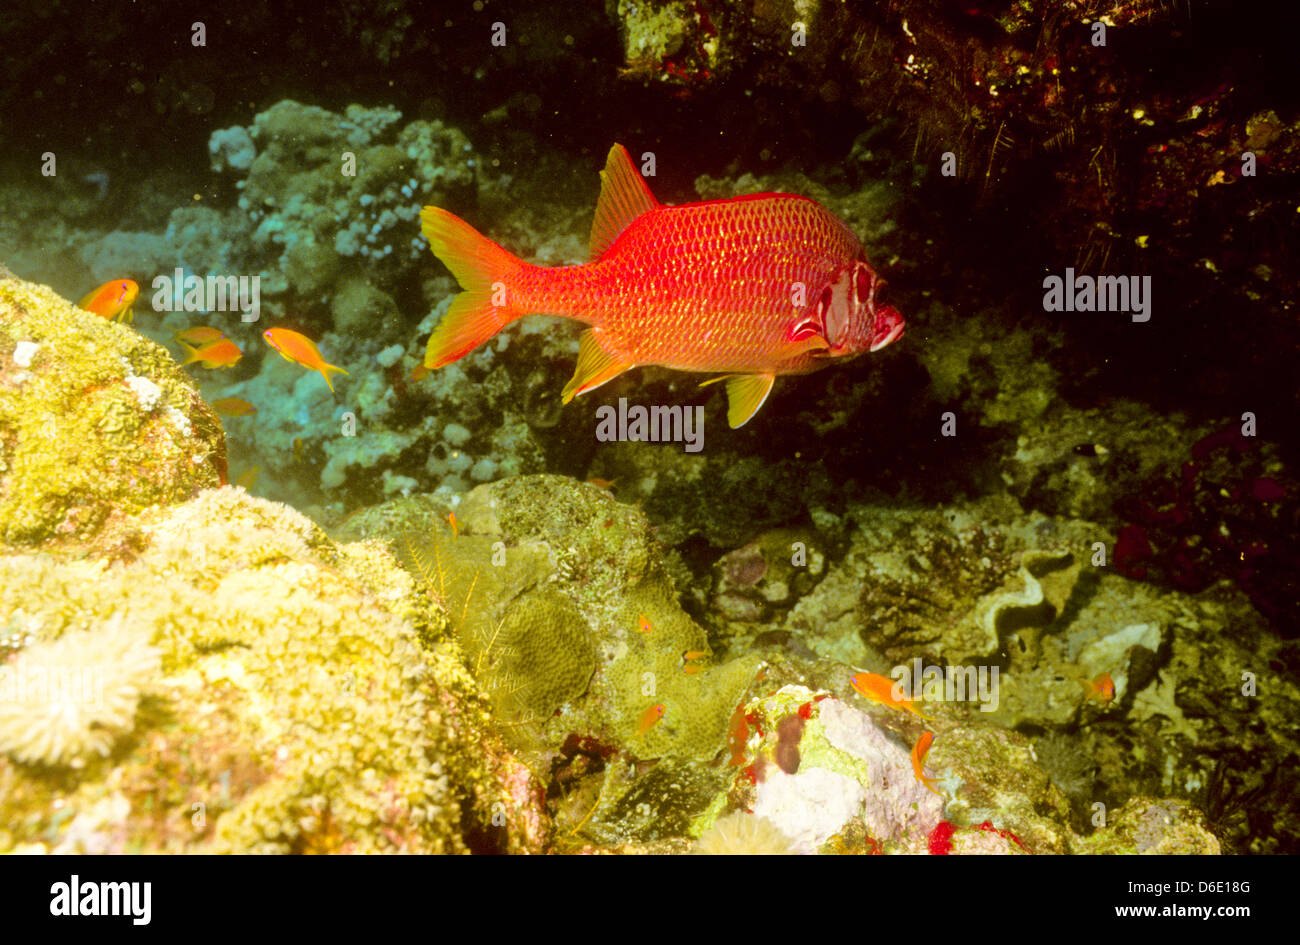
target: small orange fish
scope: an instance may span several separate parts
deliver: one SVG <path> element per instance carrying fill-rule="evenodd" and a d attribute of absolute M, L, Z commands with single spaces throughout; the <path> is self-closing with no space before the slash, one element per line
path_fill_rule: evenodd
<path fill-rule="evenodd" d="M 944 779 L 926 777 L 924 773 L 924 759 L 934 739 L 934 733 L 925 730 L 918 739 L 910 754 L 916 778 L 927 788 L 940 796 L 945 796 L 932 785 Z"/>
<path fill-rule="evenodd" d="M 215 400 L 210 404 L 215 412 L 223 416 L 238 417 L 256 413 L 258 409 L 249 402 L 239 397 L 228 397 Z"/>
<path fill-rule="evenodd" d="M 1095 699 L 1103 705 L 1110 703 L 1115 695 L 1115 685 L 1109 673 L 1102 673 L 1090 681 L 1077 676 L 1076 679 L 1084 689 L 1086 694 L 1085 701 Z"/>
<path fill-rule="evenodd" d="M 78 303 L 79 307 L 110 320 L 133 321 L 132 305 L 138 296 L 139 290 L 138 284 L 128 278 L 105 283 L 84 296 Z"/>
<path fill-rule="evenodd" d="M 459 535 L 458 521 L 454 512 L 449 512 L 447 519 L 454 537 Z"/>
<path fill-rule="evenodd" d="M 174 340 L 200 346 L 225 337 L 224 333 L 217 329 L 210 326 L 194 326 L 177 333 L 173 336 Z"/>
<path fill-rule="evenodd" d="M 875 673 L 859 673 L 851 677 L 853 688 L 867 698 L 889 707 L 909 712 L 931 722 L 931 717 L 924 715 L 917 707 L 917 701 L 895 697 L 893 690 L 895 683 L 893 679 Z"/>
<path fill-rule="evenodd" d="M 638 621 L 638 627 L 641 632 L 649 633 L 653 630 L 653 626 L 647 617 L 643 614 L 640 614 Z"/>
<path fill-rule="evenodd" d="M 222 338 L 196 348 L 188 344 L 181 342 L 189 356 L 182 364 L 186 365 L 197 362 L 203 366 L 212 369 L 228 368 L 233 366 L 242 358 L 242 352 L 235 343 L 226 338 Z"/>
<path fill-rule="evenodd" d="M 586 480 L 586 484 L 590 484 L 602 489 L 609 490 L 614 486 L 618 479 L 610 480 L 598 477 L 594 477 Z"/>
<path fill-rule="evenodd" d="M 660 703 L 652 706 L 643 713 L 640 719 L 636 734 L 643 735 L 647 732 L 663 717 L 666 708 L 665 704 Z"/>
<path fill-rule="evenodd" d="M 348 376 L 348 372 L 341 368 L 325 362 L 315 344 L 305 336 L 295 331 L 285 328 L 268 328 L 263 334 L 264 339 L 287 360 L 320 372 L 332 392 L 333 388 L 330 372 L 337 372 Z"/>
<path fill-rule="evenodd" d="M 697 665 L 691 661 L 706 658 L 710 655 L 707 651 L 687 651 L 682 656 L 684 674 L 691 675 L 698 674 L 704 667 Z"/>

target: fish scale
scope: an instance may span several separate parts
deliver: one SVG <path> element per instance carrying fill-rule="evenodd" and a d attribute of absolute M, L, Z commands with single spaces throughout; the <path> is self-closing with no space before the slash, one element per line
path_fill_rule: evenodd
<path fill-rule="evenodd" d="M 791 194 L 760 194 L 674 206 L 659 205 L 621 146 L 615 144 L 608 157 L 592 232 L 592 263 L 549 268 L 526 264 L 449 212 L 428 206 L 422 214 L 423 230 L 433 252 L 448 265 L 465 291 L 455 298 L 428 343 L 424 366 L 433 369 L 459 359 L 523 314 L 544 313 L 580 320 L 591 327 L 581 341 L 577 370 L 563 392 L 565 402 L 604 383 L 631 367 L 653 365 L 688 371 L 728 373 L 729 420 L 734 427 L 748 420 L 768 395 L 775 375 L 814 371 L 840 358 L 880 348 L 902 335 L 903 320 L 891 306 L 875 306 L 876 277 L 855 234 L 816 201 Z"/>
<path fill-rule="evenodd" d="M 828 279 L 854 251 L 855 238 L 821 207 L 803 197 L 782 196 L 738 201 L 720 201 L 651 210 L 632 223 L 602 260 L 582 266 L 548 268 L 529 266 L 506 283 L 511 299 L 524 310 L 569 316 L 598 328 L 606 349 L 619 352 L 635 364 L 721 372 L 767 370 L 790 374 L 815 369 L 818 356 L 808 352 L 785 360 L 772 357 L 782 346 L 787 325 L 800 314 L 791 297 L 796 282 L 808 286 Z M 764 233 L 786 232 L 802 251 L 759 238 Z"/>

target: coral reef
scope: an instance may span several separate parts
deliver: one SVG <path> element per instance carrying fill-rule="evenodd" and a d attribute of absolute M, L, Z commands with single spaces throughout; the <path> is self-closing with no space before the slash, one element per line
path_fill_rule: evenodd
<path fill-rule="evenodd" d="M 72 670 L 103 657 L 103 708 L 77 719 L 81 736 L 64 729 L 62 743 L 14 741 L 58 706 L 46 697 L 4 703 L 3 739 L 14 761 L 0 759 L 0 848 L 39 844 L 47 850 L 306 852 L 353 851 L 457 852 L 466 849 L 467 837 L 488 849 L 536 850 L 547 839 L 536 785 L 488 731 L 479 696 L 453 645 L 416 637 L 406 574 L 375 544 L 336 545 L 299 514 L 225 487 L 170 509 L 148 511 L 105 542 L 132 552 L 115 566 L 102 561 L 23 554 L 0 556 L 0 612 L 21 613 L 31 641 L 18 650 L 5 675 L 23 680 L 34 665 L 64 664 Z M 85 765 L 74 779 L 50 779 L 41 768 L 76 753 Z M 129 713 L 142 673 L 148 675 L 150 697 Z M 149 661 L 161 658 L 161 672 L 147 672 Z M 112 757 L 97 757 L 112 739 Z"/>
<path fill-rule="evenodd" d="M 47 288 L 8 278 L 0 282 L 0 543 L 33 545 L 54 540 L 87 540 L 107 524 L 155 505 L 183 501 L 202 488 L 217 485 L 225 475 L 224 442 L 219 421 L 200 397 L 197 389 L 163 349 L 130 330 L 70 305 Z"/>
<path fill-rule="evenodd" d="M 945 4 L 595 0 L 552 12 L 507 0 L 430 21 L 410 3 L 286 1 L 274 17 L 251 7 L 223 19 L 220 36 L 257 68 L 167 42 L 143 58 L 130 38 L 173 29 L 164 11 L 106 9 L 88 17 L 5 17 L 0 139 L 0 232 L 0 267 L 0 851 L 1156 854 L 1274 853 L 1300 850 L 1297 452 L 1295 171 L 1300 165 L 1291 21 L 1214 1 L 1193 8 L 1149 0 Z M 781 381 L 759 417 L 731 431 L 721 395 L 686 375 L 646 365 L 565 406 L 558 395 L 577 353 L 577 324 L 526 317 L 455 364 L 426 374 L 420 354 L 456 288 L 419 235 L 420 206 L 443 205 L 531 264 L 585 261 L 600 158 L 614 141 L 627 145 L 665 202 L 783 190 L 819 200 L 858 234 L 908 323 L 908 338 L 876 357 Z M 705 450 L 596 439 L 594 411 L 619 400 L 705 406 Z M 1117 311 L 1052 311 L 1042 277 L 1069 269 L 1148 281 L 1149 323 Z M 151 287 L 172 274 L 256 277 L 262 301 L 256 313 Z M 172 334 L 203 323 L 228 333 L 244 357 L 227 370 L 177 366 Z M 336 387 L 270 351 L 258 335 L 273 324 L 300 330 L 349 373 Z M 122 277 L 143 288 L 134 325 L 113 324 L 61 301 Z M 920 672 L 915 702 L 888 701 L 866 675 Z M 243 397 L 256 411 L 219 420 L 205 402 Z M 306 86 L 288 47 L 330 65 Z"/>

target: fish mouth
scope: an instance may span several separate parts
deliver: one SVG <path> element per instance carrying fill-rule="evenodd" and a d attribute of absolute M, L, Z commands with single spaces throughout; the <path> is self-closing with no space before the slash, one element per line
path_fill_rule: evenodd
<path fill-rule="evenodd" d="M 905 331 L 905 323 L 900 313 L 893 306 L 885 305 L 877 310 L 872 338 L 869 348 L 869 352 L 875 352 L 902 337 Z"/>

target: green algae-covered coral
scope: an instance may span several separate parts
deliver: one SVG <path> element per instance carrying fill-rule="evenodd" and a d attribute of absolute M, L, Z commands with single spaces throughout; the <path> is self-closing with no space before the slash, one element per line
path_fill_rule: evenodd
<path fill-rule="evenodd" d="M 610 766 L 595 774 L 599 787 L 575 792 L 587 804 L 581 813 L 566 807 L 565 819 L 606 843 L 681 838 L 692 820 L 724 791 L 731 775 L 711 765 L 726 746 L 728 720 L 762 664 L 755 655 L 715 664 L 703 629 L 682 610 L 658 545 L 641 510 L 615 501 L 607 491 L 557 475 L 517 477 L 475 488 L 457 506 L 458 532 L 451 529 L 437 503 L 416 496 L 353 517 L 347 532 L 386 535 L 428 598 L 441 601 L 469 669 L 492 700 L 495 715 L 540 777 L 550 775 L 556 753 L 575 740 L 600 747 Z"/>
<path fill-rule="evenodd" d="M 15 751 L 12 726 L 23 726 L 47 707 L 11 701 L 0 714 L 0 741 L 10 752 L 0 756 L 0 849 L 323 852 L 372 851 L 455 852 L 465 851 L 467 830 L 494 849 L 539 849 L 547 827 L 537 811 L 540 791 L 486 730 L 477 692 L 452 642 L 423 646 L 415 627 L 410 580 L 377 542 L 337 545 L 298 513 L 229 488 L 205 492 L 181 506 L 147 512 L 105 539 L 111 547 L 131 550 L 112 565 L 100 558 L 20 554 L 0 555 L 0 613 L 20 612 L 27 637 L 15 660 L 49 663 L 60 645 L 87 647 L 87 636 L 129 631 L 161 664 L 134 716 L 115 714 L 111 752 L 82 751 L 83 769 L 63 773 L 48 766 L 63 750 Z M 108 642 L 89 647 L 108 654 Z"/>
<path fill-rule="evenodd" d="M 34 544 L 53 539 L 85 540 L 109 522 L 155 505 L 184 501 L 202 488 L 218 485 L 225 471 L 224 438 L 220 423 L 167 352 L 130 329 L 75 307 L 47 288 L 13 279 L 0 280 L 0 544 Z"/>
<path fill-rule="evenodd" d="M 416 571 L 435 596 L 443 596 L 473 670 L 490 692 L 518 686 L 528 697 L 541 740 L 557 748 L 570 733 L 581 732 L 613 744 L 626 744 L 637 757 L 711 760 L 725 745 L 727 719 L 757 670 L 758 659 L 746 658 L 719 665 L 700 662 L 697 672 L 686 672 L 683 653 L 708 653 L 707 635 L 682 610 L 647 521 L 639 509 L 616 502 L 606 491 L 559 476 L 517 477 L 479 487 L 464 498 L 457 511 L 460 535 L 433 521 L 399 536 L 397 547 L 410 546 L 404 557 L 422 559 Z M 641 731 L 644 713 L 657 703 L 665 705 L 662 721 Z"/>

